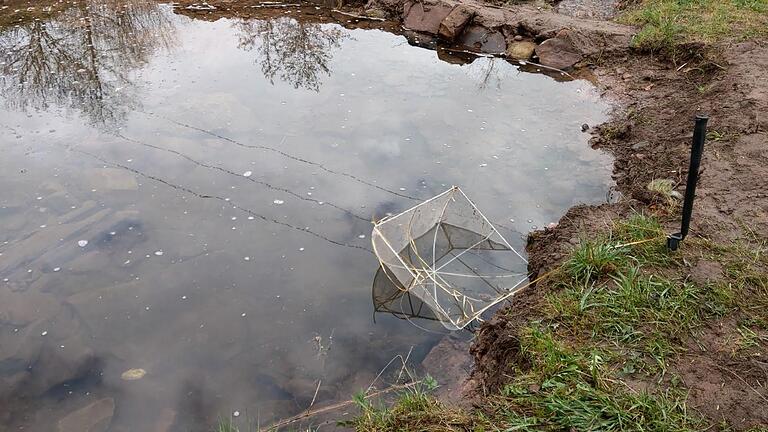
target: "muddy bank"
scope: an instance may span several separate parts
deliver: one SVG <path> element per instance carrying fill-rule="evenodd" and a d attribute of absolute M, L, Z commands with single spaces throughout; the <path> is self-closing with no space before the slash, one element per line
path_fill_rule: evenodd
<path fill-rule="evenodd" d="M 559 265 L 580 239 L 605 232 L 615 220 L 635 212 L 657 212 L 667 220 L 669 232 L 676 228 L 676 213 L 666 214 L 658 196 L 648 190 L 648 184 L 655 179 L 668 179 L 681 194 L 687 173 L 693 118 L 700 113 L 710 115 L 708 140 L 699 183 L 692 235 L 720 242 L 738 241 L 756 244 L 768 239 L 768 123 L 764 113 L 768 111 L 768 49 L 764 43 L 751 42 L 685 46 L 673 56 L 644 54 L 630 48 L 633 29 L 608 22 L 577 19 L 524 6 L 495 7 L 471 2 L 434 1 L 418 2 L 370 0 L 367 10 L 381 10 L 402 22 L 404 27 L 433 35 L 477 51 L 537 62 L 576 74 L 588 70 L 594 74 L 605 97 L 618 103 L 610 121 L 592 130 L 592 147 L 608 151 L 615 157 L 614 178 L 623 197 L 617 204 L 573 207 L 555 227 L 529 236 L 530 273 L 535 277 Z M 761 410 L 765 395 L 750 386 L 759 387 L 766 374 L 761 362 L 736 362 L 722 348 L 734 328 L 733 318 L 711 323 L 705 341 L 674 360 L 674 369 L 690 392 L 689 403 L 712 422 L 724 420 L 741 429 L 768 422 Z M 515 368 L 525 368 L 525 357 L 520 355 L 517 330 L 529 321 L 540 317 L 540 305 L 545 294 L 556 287 L 546 280 L 516 296 L 508 307 L 480 329 L 471 351 L 475 358 L 472 394 L 481 395 L 501 388 Z M 682 276 L 697 279 L 701 269 L 713 266 L 704 258 L 691 262 Z"/>
<path fill-rule="evenodd" d="M 580 239 L 605 232 L 615 219 L 637 212 L 658 212 L 673 232 L 677 215 L 664 212 L 658 197 L 646 187 L 654 179 L 671 180 L 676 191 L 683 193 L 694 115 L 707 113 L 711 119 L 696 204 L 692 235 L 723 242 L 738 240 L 753 244 L 768 238 L 768 171 L 766 157 L 768 121 L 763 113 L 768 112 L 768 47 L 756 42 L 685 46 L 673 56 L 644 54 L 631 48 L 631 39 L 636 29 L 605 21 L 576 18 L 526 5 L 495 6 L 472 1 L 433 0 L 414 2 L 399 0 L 371 0 L 366 4 L 349 4 L 344 9 L 356 15 L 392 19 L 406 29 L 429 35 L 446 46 L 543 64 L 576 76 L 593 75 L 606 98 L 617 103 L 610 122 L 591 129 L 593 147 L 606 150 L 615 157 L 614 178 L 622 198 L 619 203 L 571 208 L 555 228 L 533 233 L 529 238 L 530 273 L 535 277 L 559 265 Z M 765 395 L 747 390 L 732 374 L 759 382 L 765 372 L 758 363 L 736 363 L 717 347 L 728 331 L 715 331 L 705 344 L 680 356 L 673 367 L 690 391 L 689 403 L 714 423 L 724 419 L 740 428 L 767 422 L 760 415 Z M 545 294 L 556 288 L 545 280 L 515 297 L 508 308 L 482 327 L 471 350 L 475 363 L 469 394 L 484 395 L 501 387 L 515 368 L 525 368 L 525 357 L 520 355 L 517 330 L 531 320 L 542 317 L 539 308 Z M 710 264 L 704 258 L 692 260 L 680 276 L 693 278 Z M 714 322 L 710 327 L 721 330 L 724 323 Z M 716 398 L 712 394 L 716 388 L 723 389 Z M 367 22 L 363 18 L 349 22 Z"/>

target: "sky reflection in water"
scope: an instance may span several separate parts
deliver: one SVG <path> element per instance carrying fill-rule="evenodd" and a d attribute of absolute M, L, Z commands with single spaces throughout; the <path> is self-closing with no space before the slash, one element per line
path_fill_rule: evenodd
<path fill-rule="evenodd" d="M 558 83 L 547 76 L 523 73 L 500 59 L 480 58 L 467 65 L 440 62 L 434 52 L 409 46 L 403 37 L 376 30 L 349 30 L 337 25 L 301 22 L 291 19 L 198 21 L 173 14 L 168 7 L 139 1 L 79 3 L 46 20 L 25 22 L 0 33 L 0 254 L 0 399 L 0 425 L 47 431 L 64 415 L 103 397 L 115 399 L 111 430 L 145 430 L 173 422 L 173 430 L 203 430 L 217 415 L 234 410 L 258 415 L 263 423 L 308 407 L 319 379 L 318 404 L 347 397 L 367 385 L 394 355 L 409 352 L 419 361 L 439 337 L 387 315 L 373 319 L 370 288 L 378 265 L 369 248 L 370 220 L 410 207 L 456 183 L 521 247 L 519 233 L 556 220 L 572 204 L 602 201 L 610 184 L 609 158 L 589 148 L 579 125 L 602 122 L 606 108 L 586 81 Z M 120 374 L 131 368 L 144 368 L 148 375 L 137 381 L 123 381 Z"/>

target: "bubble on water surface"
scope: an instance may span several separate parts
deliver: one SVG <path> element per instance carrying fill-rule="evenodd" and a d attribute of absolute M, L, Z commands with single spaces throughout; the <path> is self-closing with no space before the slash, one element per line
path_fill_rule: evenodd
<path fill-rule="evenodd" d="M 245 171 L 243 174 L 244 177 L 250 177 L 252 175 L 252 171 Z"/>
<path fill-rule="evenodd" d="M 59 267 L 57 267 L 53 269 L 54 272 L 58 272 L 62 269 Z"/>
<path fill-rule="evenodd" d="M 88 242 L 88 240 L 79 240 L 77 243 L 80 248 L 87 246 Z"/>
<path fill-rule="evenodd" d="M 279 199 L 275 199 L 273 202 L 274 204 L 279 205 L 284 204 L 284 201 Z"/>
<path fill-rule="evenodd" d="M 161 250 L 159 250 L 154 252 L 154 255 L 159 256 L 161 256 L 165 253 Z"/>

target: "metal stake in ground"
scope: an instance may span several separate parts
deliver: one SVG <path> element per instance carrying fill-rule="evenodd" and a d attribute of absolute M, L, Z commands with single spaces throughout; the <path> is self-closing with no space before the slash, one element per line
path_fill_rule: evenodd
<path fill-rule="evenodd" d="M 677 233 L 669 235 L 667 239 L 667 245 L 670 250 L 674 251 L 678 249 L 680 242 L 688 235 L 693 207 L 696 186 L 698 181 L 699 169 L 704 147 L 708 117 L 704 115 L 697 115 L 696 117 L 690 161 L 683 207 L 681 231 Z"/>

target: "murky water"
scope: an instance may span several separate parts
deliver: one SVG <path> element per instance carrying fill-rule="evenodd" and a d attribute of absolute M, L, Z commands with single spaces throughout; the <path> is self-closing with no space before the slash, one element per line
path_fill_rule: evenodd
<path fill-rule="evenodd" d="M 139 1 L 77 3 L 41 20 L 29 18 L 0 32 L 0 399 L 0 430 L 71 430 L 84 418 L 100 420 L 113 431 L 205 430 L 219 416 L 238 411 L 265 423 L 315 405 L 342 399 L 369 385 L 387 361 L 413 347 L 412 360 L 417 364 L 440 337 L 441 327 L 421 322 L 436 334 L 385 314 L 374 317 L 370 289 L 378 264 L 370 249 L 371 220 L 406 208 L 458 184 L 521 247 L 521 234 L 556 220 L 572 204 L 602 202 L 610 183 L 608 157 L 590 149 L 579 126 L 601 122 L 606 108 L 586 81 L 559 83 L 544 75 L 523 73 L 501 59 L 480 58 L 462 66 L 441 61 L 433 51 L 410 46 L 402 35 L 294 20 L 283 9 L 271 19 L 201 21 L 177 15 L 168 7 Z M 124 380 L 123 372 L 138 368 L 147 372 L 140 380 Z"/>

